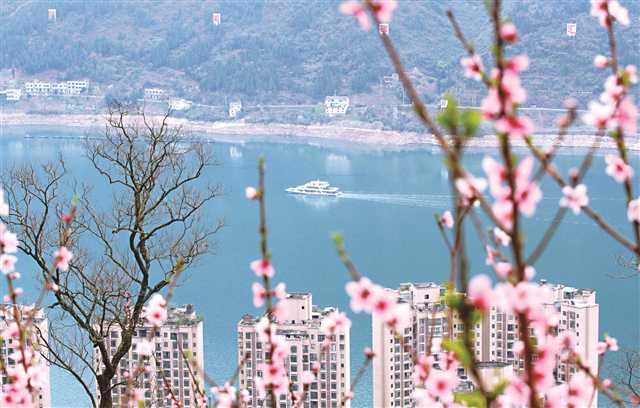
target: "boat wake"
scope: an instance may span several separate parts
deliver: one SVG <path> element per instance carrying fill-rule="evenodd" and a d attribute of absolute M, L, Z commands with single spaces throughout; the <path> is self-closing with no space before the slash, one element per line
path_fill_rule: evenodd
<path fill-rule="evenodd" d="M 340 196 L 341 199 L 351 199 L 367 201 L 386 204 L 390 204 L 417 207 L 440 208 L 446 208 L 450 207 L 452 198 L 450 195 L 440 194 L 422 194 L 418 195 L 396 194 L 381 194 L 369 193 L 343 192 Z"/>

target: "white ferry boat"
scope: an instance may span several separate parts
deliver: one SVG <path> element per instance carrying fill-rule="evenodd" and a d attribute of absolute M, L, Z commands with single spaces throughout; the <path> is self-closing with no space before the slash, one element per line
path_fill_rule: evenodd
<path fill-rule="evenodd" d="M 295 187 L 291 187 L 286 189 L 287 193 L 307 195 L 328 196 L 339 196 L 342 192 L 336 187 L 331 186 L 327 181 L 314 180 L 306 183 L 306 184 Z"/>

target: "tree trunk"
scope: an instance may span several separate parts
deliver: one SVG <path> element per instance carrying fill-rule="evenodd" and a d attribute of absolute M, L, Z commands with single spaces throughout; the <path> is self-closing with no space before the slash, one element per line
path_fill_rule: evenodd
<path fill-rule="evenodd" d="M 110 382 L 111 378 L 107 378 L 103 372 L 97 379 L 99 391 L 99 408 L 112 408 L 113 406 L 111 387 Z"/>

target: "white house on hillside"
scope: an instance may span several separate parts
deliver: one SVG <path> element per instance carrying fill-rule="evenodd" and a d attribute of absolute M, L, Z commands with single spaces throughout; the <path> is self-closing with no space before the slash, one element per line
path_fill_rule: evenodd
<path fill-rule="evenodd" d="M 325 101 L 325 112 L 329 117 L 333 117 L 337 115 L 343 115 L 347 112 L 349 105 L 349 97 L 345 96 L 326 96 Z"/>

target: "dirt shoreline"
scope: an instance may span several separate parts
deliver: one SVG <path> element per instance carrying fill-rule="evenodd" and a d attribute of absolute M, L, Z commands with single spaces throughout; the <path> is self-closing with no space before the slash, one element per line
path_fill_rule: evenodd
<path fill-rule="evenodd" d="M 221 137 L 226 141 L 244 141 L 243 137 L 260 137 L 275 141 L 289 141 L 292 137 L 309 138 L 334 142 L 345 142 L 384 148 L 421 147 L 430 147 L 437 146 L 437 142 L 431 134 L 408 132 L 327 125 L 264 124 L 246 123 L 242 121 L 222 122 L 211 122 L 193 121 L 177 118 L 169 118 L 168 122 L 173 125 L 181 125 L 186 132 L 204 135 L 213 139 Z M 59 114 L 54 115 L 13 113 L 0 113 L 0 130 L 9 127 L 44 126 L 83 129 L 101 129 L 105 123 L 105 115 Z M 578 148 L 588 148 L 594 140 L 592 135 L 568 135 L 562 145 L 563 147 Z M 469 143 L 468 147 L 485 148 L 497 147 L 497 139 L 492 136 L 474 137 Z M 542 146 L 551 144 L 556 135 L 535 135 L 536 144 Z M 640 152 L 640 138 L 635 138 L 627 142 L 628 150 Z M 607 137 L 601 140 L 601 149 L 616 149 L 615 142 Z M 514 140 L 514 146 L 525 146 L 523 141 Z M 161 117 L 152 117 L 153 121 Z"/>

